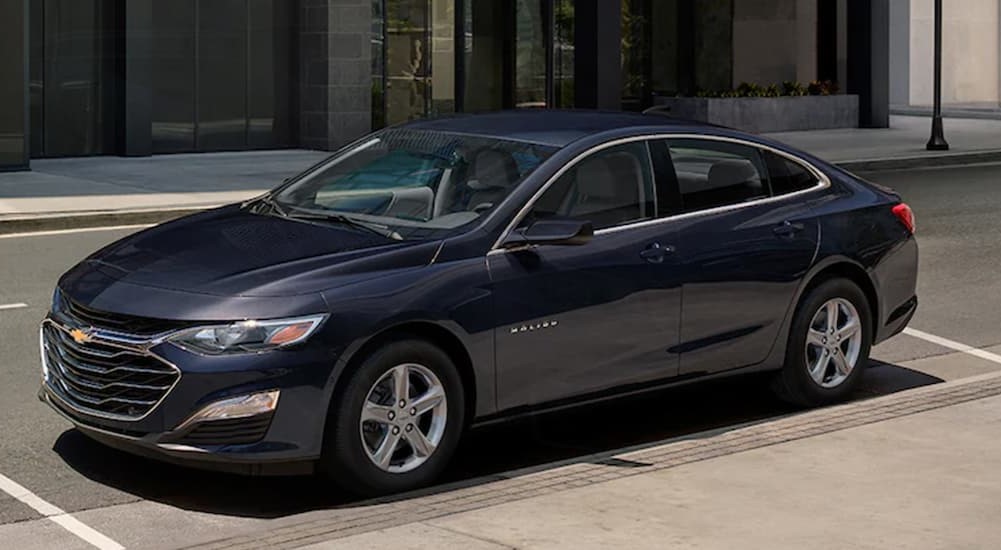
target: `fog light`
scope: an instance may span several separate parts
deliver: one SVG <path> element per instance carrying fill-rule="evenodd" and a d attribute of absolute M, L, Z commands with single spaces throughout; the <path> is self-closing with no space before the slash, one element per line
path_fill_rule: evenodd
<path fill-rule="evenodd" d="M 192 415 L 175 429 L 180 430 L 198 422 L 231 419 L 245 418 L 273 412 L 277 406 L 280 390 L 274 390 L 228 398 L 210 403 Z"/>

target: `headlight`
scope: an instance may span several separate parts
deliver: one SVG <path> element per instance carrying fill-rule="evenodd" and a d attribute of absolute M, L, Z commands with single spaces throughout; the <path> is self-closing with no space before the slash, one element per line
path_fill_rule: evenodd
<path fill-rule="evenodd" d="M 224 325 L 198 327 L 182 331 L 167 339 L 183 348 L 200 353 L 214 355 L 238 353 L 254 353 L 293 345 L 303 342 L 312 335 L 325 319 L 327 315 L 317 315 L 306 317 L 261 321 L 250 320 Z"/>

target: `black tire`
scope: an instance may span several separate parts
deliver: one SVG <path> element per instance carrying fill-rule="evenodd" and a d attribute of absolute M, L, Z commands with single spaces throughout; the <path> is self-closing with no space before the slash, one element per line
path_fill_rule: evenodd
<path fill-rule="evenodd" d="M 359 496 L 370 497 L 402 492 L 422 487 L 432 483 L 443 471 L 454 453 L 464 428 L 465 399 L 462 383 L 455 365 L 446 353 L 429 342 L 418 339 L 402 339 L 386 343 L 369 355 L 351 375 L 342 391 L 336 393 L 329 409 L 324 445 L 324 454 L 321 460 L 321 472 L 337 485 Z M 424 463 L 407 472 L 389 472 L 379 468 L 366 453 L 359 429 L 363 405 L 372 386 L 396 365 L 416 363 L 432 371 L 444 386 L 447 409 L 444 433 L 440 442 Z"/>
<path fill-rule="evenodd" d="M 798 305 L 789 333 L 784 365 L 773 382 L 773 388 L 780 399 L 799 406 L 816 407 L 844 401 L 858 388 L 867 365 L 873 337 L 872 315 L 868 300 L 860 288 L 851 280 L 840 278 L 832 278 L 819 283 L 807 292 Z M 806 355 L 807 337 L 813 317 L 825 303 L 836 298 L 847 300 L 855 307 L 861 322 L 861 344 L 858 358 L 853 369 L 845 380 L 833 388 L 827 388 L 817 383 L 810 374 Z"/>

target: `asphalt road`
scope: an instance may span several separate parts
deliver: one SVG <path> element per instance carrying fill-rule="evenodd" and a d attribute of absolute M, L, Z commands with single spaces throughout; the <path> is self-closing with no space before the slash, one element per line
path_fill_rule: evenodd
<path fill-rule="evenodd" d="M 47 310 L 54 282 L 63 271 L 92 251 L 129 233 L 127 229 L 0 239 L 0 304 L 27 303 L 25 308 L 0 310 L 0 473 L 122 543 L 149 546 L 175 546 L 237 532 L 273 518 L 349 505 L 353 503 L 311 478 L 248 478 L 189 470 L 127 455 L 89 441 L 35 398 L 39 380 L 37 324 Z M 875 173 L 869 179 L 899 190 L 916 213 L 921 256 L 919 287 L 920 307 L 911 327 L 973 346 L 998 350 L 1001 340 L 1001 279 L 995 275 L 1001 228 L 1001 164 Z M 541 417 L 478 432 L 465 441 L 446 481 L 464 480 L 583 456 L 591 453 L 761 421 L 796 412 L 772 399 L 760 378 L 743 378 L 662 392 L 644 398 Z M 906 335 L 878 347 L 859 398 L 981 373 L 1001 367 Z M 41 521 L 38 513 L 0 491 L 0 540 L 46 540 L 80 545 L 80 541 Z"/>

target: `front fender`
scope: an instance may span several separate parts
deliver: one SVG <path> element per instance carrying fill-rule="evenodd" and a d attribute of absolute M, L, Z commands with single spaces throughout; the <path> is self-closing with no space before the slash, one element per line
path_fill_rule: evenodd
<path fill-rule="evenodd" d="M 337 341 L 338 357 L 330 373 L 326 387 L 328 400 L 332 397 L 337 386 L 348 373 L 348 368 L 370 342 L 392 330 L 423 325 L 445 332 L 463 349 L 470 359 L 475 390 L 476 417 L 496 411 L 494 383 L 494 332 L 493 297 L 484 259 L 480 257 L 433 264 L 417 270 L 408 270 L 323 293 L 332 313 L 324 329 L 330 339 Z"/>

